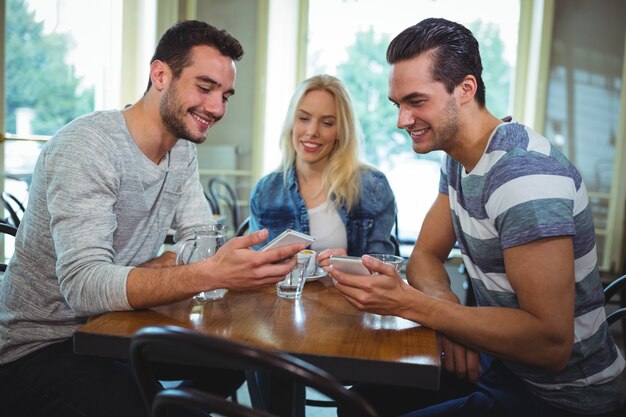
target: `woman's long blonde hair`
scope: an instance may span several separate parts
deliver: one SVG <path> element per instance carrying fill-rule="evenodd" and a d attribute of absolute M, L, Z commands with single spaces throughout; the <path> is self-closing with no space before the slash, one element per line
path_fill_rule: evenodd
<path fill-rule="evenodd" d="M 291 99 L 281 134 L 280 145 L 282 152 L 281 170 L 284 174 L 286 184 L 288 179 L 288 171 L 295 164 L 296 154 L 292 139 L 292 133 L 296 115 L 299 105 L 306 94 L 315 90 L 327 91 L 334 97 L 337 114 L 337 142 L 329 158 L 329 162 L 322 176 L 322 186 L 329 201 L 333 201 L 336 206 L 344 205 L 348 211 L 357 203 L 360 193 L 360 177 L 359 172 L 362 165 L 358 159 L 358 123 L 354 113 L 349 93 L 341 81 L 330 75 L 316 75 L 305 80 L 298 86 Z"/>

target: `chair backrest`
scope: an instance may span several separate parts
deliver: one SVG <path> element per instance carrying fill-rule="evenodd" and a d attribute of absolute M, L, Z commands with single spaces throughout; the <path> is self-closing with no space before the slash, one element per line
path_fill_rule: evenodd
<path fill-rule="evenodd" d="M 400 249 L 400 244 L 398 238 L 393 233 L 390 235 L 390 239 L 394 247 L 394 255 L 397 256 L 401 256 Z"/>
<path fill-rule="evenodd" d="M 605 300 L 605 306 L 609 303 L 616 294 L 620 293 L 620 300 L 619 307 L 609 313 L 607 308 L 607 324 L 610 326 L 620 320 L 622 321 L 621 331 L 622 341 L 622 346 L 626 346 L 626 274 L 612 281 L 609 285 L 607 285 L 604 290 Z M 616 329 L 613 336 L 617 336 L 617 331 Z"/>
<path fill-rule="evenodd" d="M 8 211 L 9 215 L 6 222 L 15 227 L 19 227 L 22 218 L 25 212 L 25 208 L 23 204 L 13 195 L 7 192 L 2 192 L 0 198 L 5 209 Z"/>
<path fill-rule="evenodd" d="M 156 394 L 152 408 L 152 417 L 168 417 L 172 415 L 203 415 L 198 412 L 214 412 L 226 417 L 276 417 L 275 415 L 259 410 L 255 410 L 243 405 L 226 400 L 218 396 L 191 388 L 177 388 L 173 389 L 166 389 Z"/>
<path fill-rule="evenodd" d="M 217 215 L 221 214 L 220 208 L 218 203 L 212 195 L 206 192 L 204 192 L 205 197 L 207 200 L 211 209 L 212 214 L 217 214 Z"/>
<path fill-rule="evenodd" d="M 3 234 L 10 235 L 14 237 L 15 237 L 17 232 L 17 228 L 9 224 L 2 222 L 0 222 L 0 233 Z M 0 272 L 5 272 L 6 270 L 7 265 L 5 263 L 1 262 L 0 263 Z"/>
<path fill-rule="evenodd" d="M 239 225 L 236 232 L 236 236 L 242 236 L 248 233 L 249 228 L 250 224 L 250 216 L 247 216 Z"/>
<path fill-rule="evenodd" d="M 609 283 L 604 290 L 605 300 L 605 304 L 609 302 L 618 292 L 622 292 L 621 296 L 623 297 L 625 293 L 623 290 L 626 290 L 626 274 Z M 622 318 L 626 318 L 626 300 L 621 299 L 621 308 L 613 312 L 607 316 L 607 322 L 611 325 L 616 321 Z"/>
<path fill-rule="evenodd" d="M 240 223 L 240 211 L 238 203 L 238 196 L 233 186 L 227 181 L 219 177 L 213 177 L 208 180 L 208 187 L 209 195 L 216 203 L 218 207 L 218 212 L 215 214 L 222 214 L 219 208 L 220 203 L 222 202 L 226 205 L 230 219 L 233 228 L 237 227 Z"/>
<path fill-rule="evenodd" d="M 377 414 L 360 396 L 348 390 L 328 373 L 306 362 L 285 353 L 265 350 L 222 338 L 201 334 L 188 329 L 172 326 L 155 326 L 141 329 L 131 338 L 130 359 L 145 402 L 150 409 L 157 394 L 162 390 L 151 366 L 151 362 L 175 362 L 205 367 L 225 366 L 244 370 L 268 372 L 301 385 L 311 387 L 335 401 L 350 415 L 366 417 L 373 417 Z"/>

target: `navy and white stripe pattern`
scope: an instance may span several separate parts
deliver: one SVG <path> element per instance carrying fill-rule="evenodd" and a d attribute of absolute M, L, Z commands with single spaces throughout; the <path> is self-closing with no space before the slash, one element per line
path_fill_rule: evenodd
<path fill-rule="evenodd" d="M 615 345 L 605 320 L 604 298 L 598 269 L 594 226 L 586 189 L 578 170 L 545 138 L 519 123 L 503 123 L 495 130 L 484 154 L 472 172 L 466 173 L 462 165 L 448 157 L 444 161 L 439 191 L 449 196 L 455 232 L 467 270 L 472 281 L 478 305 L 519 308 L 518 300 L 507 278 L 503 258 L 503 250 L 528 243 L 538 239 L 556 236 L 572 236 L 574 245 L 576 290 L 575 309 L 575 343 L 567 368 L 557 373 L 507 360 L 506 365 L 527 382 L 535 393 L 556 406 L 581 412 L 587 410 L 595 413 L 615 408 L 626 391 L 625 360 Z"/>

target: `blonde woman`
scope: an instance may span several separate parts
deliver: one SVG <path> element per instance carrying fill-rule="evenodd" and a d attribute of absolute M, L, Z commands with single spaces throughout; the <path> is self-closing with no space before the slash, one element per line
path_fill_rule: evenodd
<path fill-rule="evenodd" d="M 345 255 L 360 256 L 367 253 L 393 253 L 394 248 L 390 236 L 395 217 L 395 202 L 393 193 L 383 173 L 358 161 L 357 122 L 347 90 L 341 81 L 331 75 L 316 75 L 301 83 L 292 97 L 281 135 L 282 162 L 279 169 L 262 178 L 253 189 L 250 202 L 251 230 L 269 229 L 268 241 L 288 228 L 312 235 L 317 239 L 311 248 L 318 252 L 318 263 L 325 267 L 329 255 Z"/>

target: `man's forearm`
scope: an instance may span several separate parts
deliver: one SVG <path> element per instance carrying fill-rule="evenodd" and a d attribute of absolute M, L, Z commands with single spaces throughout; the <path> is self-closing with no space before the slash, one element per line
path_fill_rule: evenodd
<path fill-rule="evenodd" d="M 156 258 L 142 264 L 138 265 L 138 267 L 143 268 L 159 268 L 176 266 L 176 253 L 169 251 L 163 252 L 163 254 Z"/>
<path fill-rule="evenodd" d="M 446 270 L 442 262 L 434 256 L 414 251 L 407 263 L 406 272 L 407 279 L 410 285 L 424 293 L 434 297 L 458 302 L 458 298 L 453 293 L 450 286 L 450 280 Z"/>

